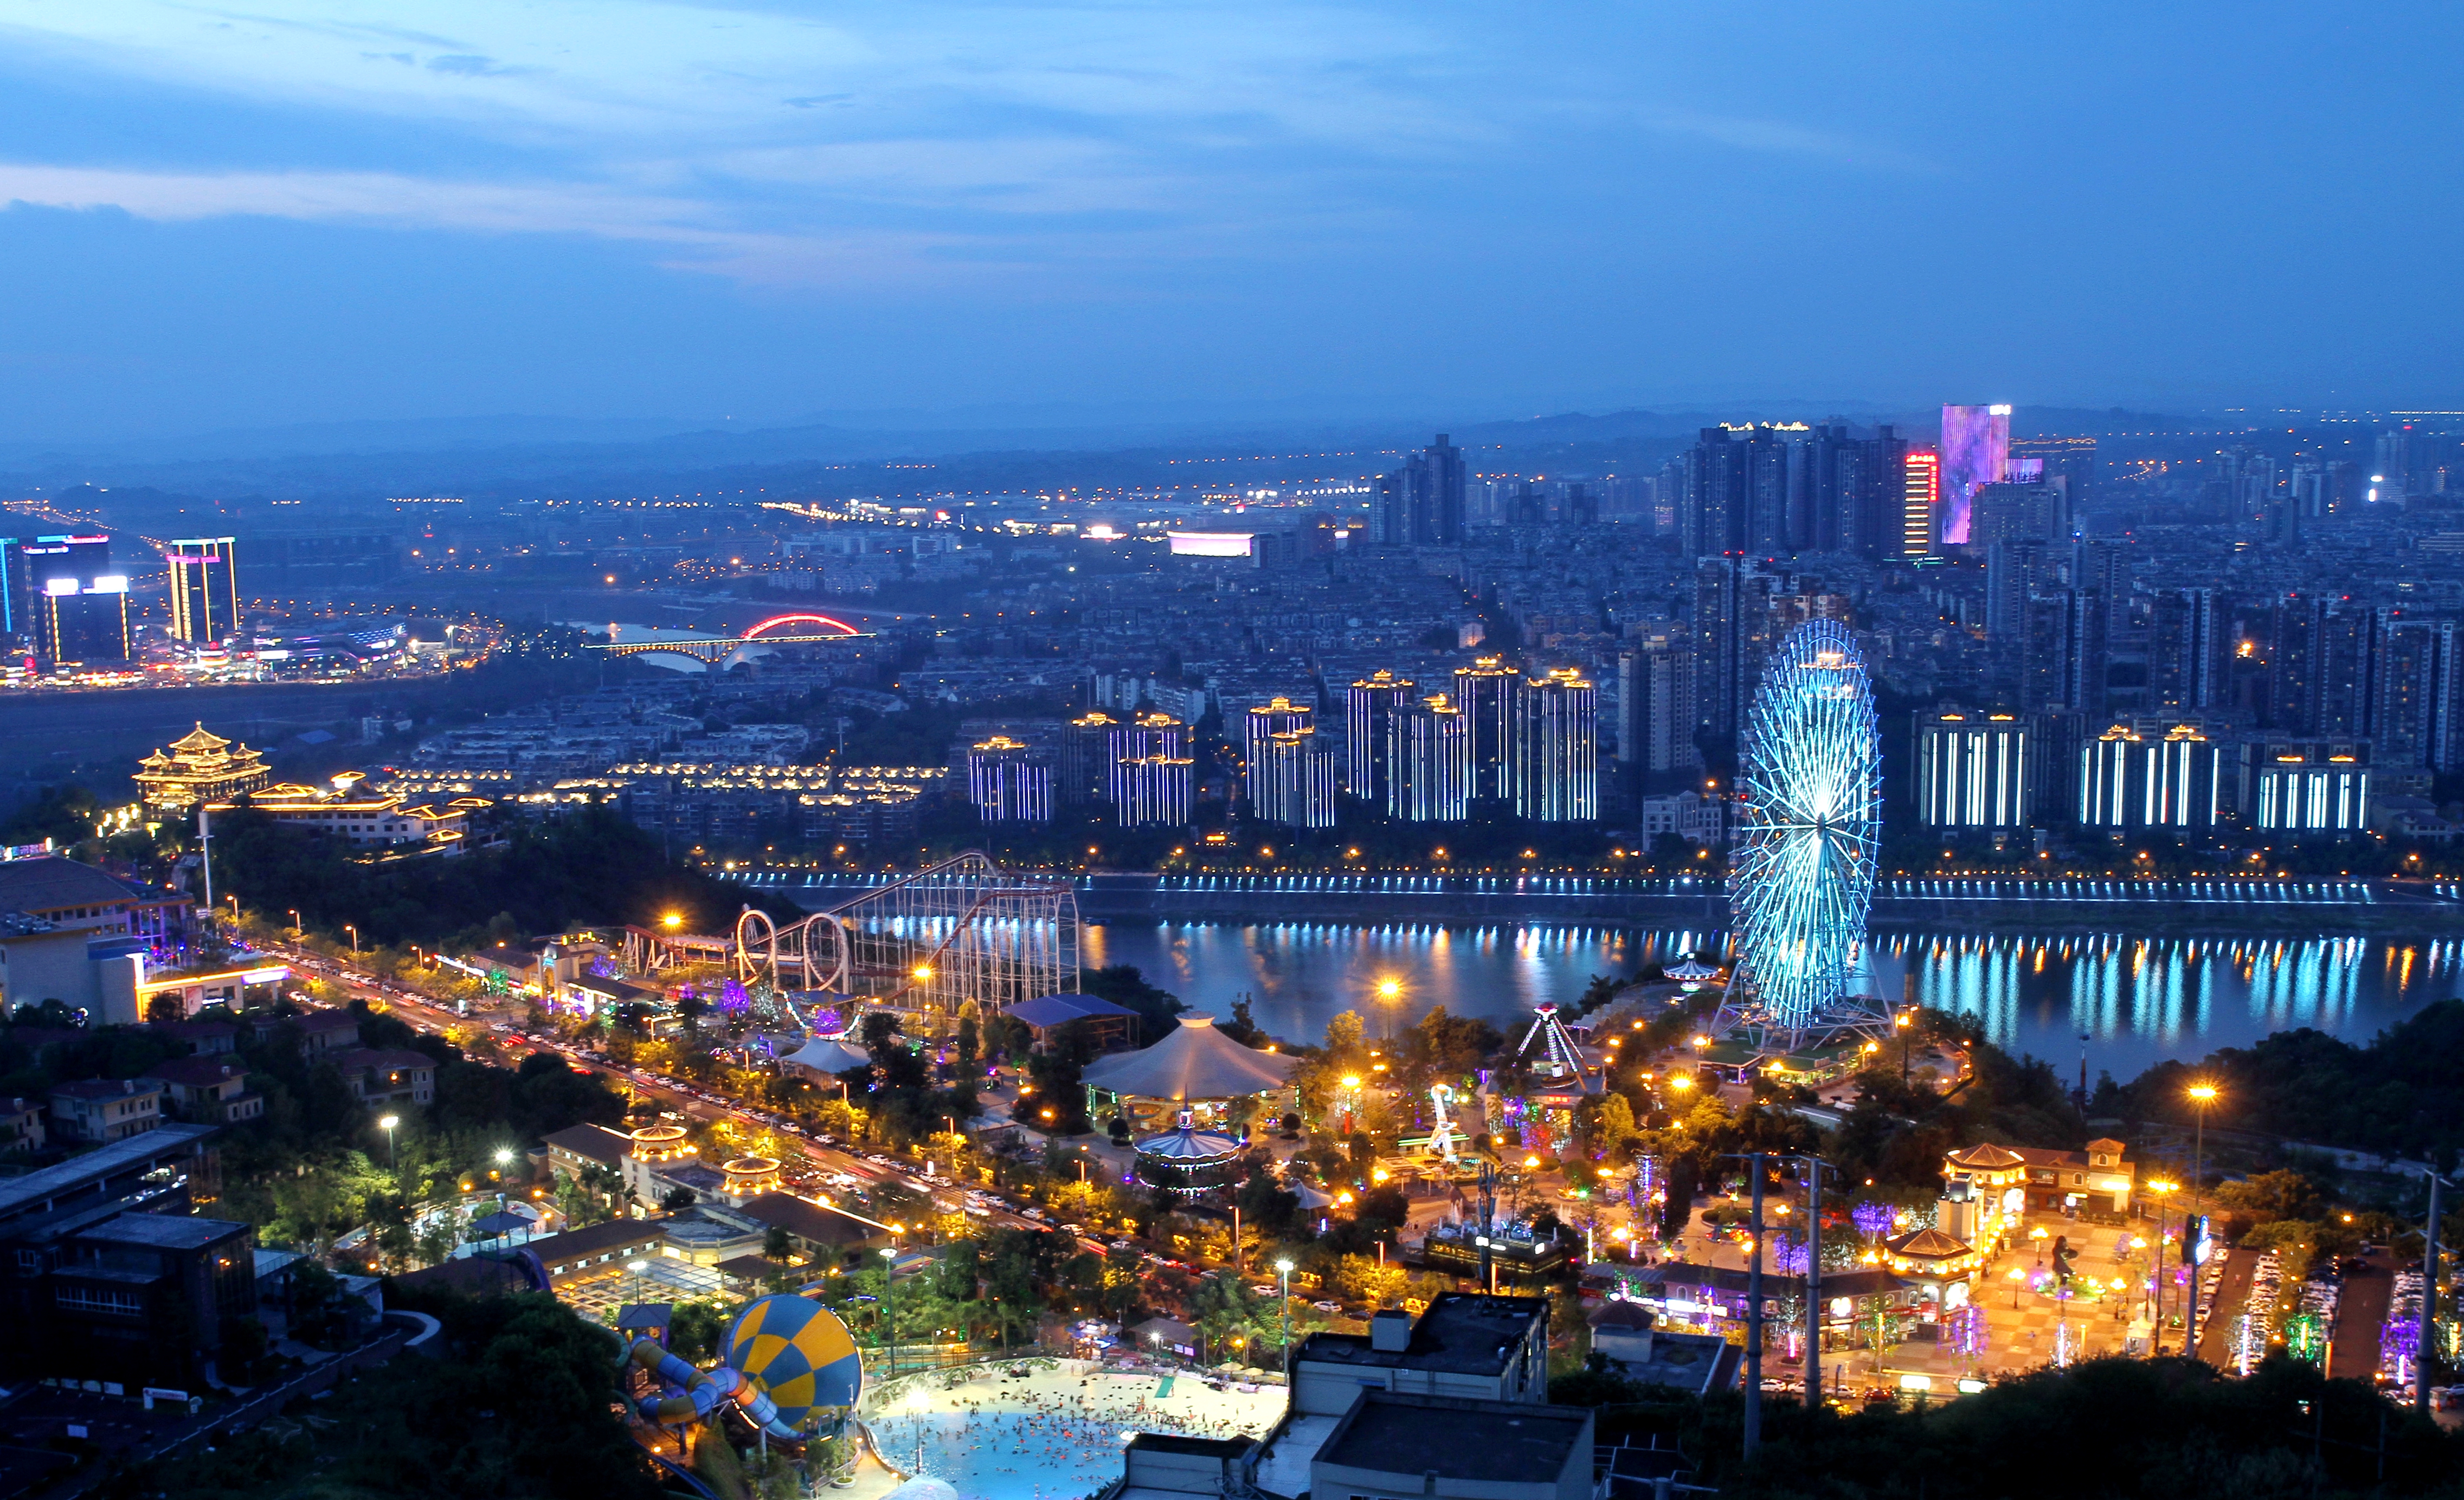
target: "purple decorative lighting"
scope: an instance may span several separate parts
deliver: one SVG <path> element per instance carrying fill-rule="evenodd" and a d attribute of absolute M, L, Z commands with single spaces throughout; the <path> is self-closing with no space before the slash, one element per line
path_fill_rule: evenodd
<path fill-rule="evenodd" d="M 1945 545 L 1966 544 L 1970 539 L 1973 496 L 1980 485 L 2003 482 L 2009 466 L 2010 406 L 1944 406 L 1942 413 L 1942 474 L 1940 540 Z"/>
<path fill-rule="evenodd" d="M 1860 1202 L 1854 1206 L 1851 1213 L 1852 1222 L 1859 1232 L 1869 1238 L 1878 1238 L 1885 1234 L 1893 1225 L 1894 1210 L 1889 1204 L 1870 1202 Z"/>
<path fill-rule="evenodd" d="M 739 980 L 730 979 L 724 982 L 720 998 L 720 1009 L 731 1014 L 741 1012 L 749 1004 L 749 996 L 745 987 Z"/>
<path fill-rule="evenodd" d="M 1776 1243 L 1774 1248 L 1775 1269 L 1783 1274 L 1801 1275 L 1807 1274 L 1810 1268 L 1810 1253 L 1807 1246 L 1791 1236 L 1782 1236 Z"/>

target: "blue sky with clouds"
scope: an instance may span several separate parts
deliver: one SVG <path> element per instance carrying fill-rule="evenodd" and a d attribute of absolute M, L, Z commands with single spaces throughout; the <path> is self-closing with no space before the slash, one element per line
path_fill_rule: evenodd
<path fill-rule="evenodd" d="M 2455 378 L 2459 9 L 2298 5 L 1609 4 L 676 3 L 672 0 L 0 0 L 0 436 L 81 438 L 275 423 L 502 412 L 785 418 L 825 409 L 1135 406 L 1475 416 L 1698 399 L 2464 405 Z"/>

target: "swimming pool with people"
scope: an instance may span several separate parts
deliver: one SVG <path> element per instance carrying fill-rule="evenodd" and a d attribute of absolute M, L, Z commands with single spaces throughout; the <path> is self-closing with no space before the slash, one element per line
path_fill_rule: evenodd
<path fill-rule="evenodd" d="M 1122 1449 L 1132 1432 L 1145 1431 L 1201 1437 L 1264 1436 L 1284 1412 L 1281 1386 L 1241 1388 L 1239 1383 L 1193 1374 L 1105 1371 L 1082 1361 L 1064 1361 L 1056 1368 L 978 1367 L 962 1377 L 935 1372 L 866 1395 L 864 1420 L 878 1452 L 892 1467 L 950 1483 L 962 1500 L 1079 1500 L 1103 1489 L 1121 1474 Z"/>

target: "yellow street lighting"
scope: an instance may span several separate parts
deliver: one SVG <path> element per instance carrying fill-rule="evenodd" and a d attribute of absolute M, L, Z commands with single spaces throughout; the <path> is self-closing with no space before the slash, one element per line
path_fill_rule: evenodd
<path fill-rule="evenodd" d="M 1693 1086 L 1693 1081 L 1689 1076 L 1682 1074 L 1672 1075 L 1669 1081 L 1670 1088 L 1682 1092 L 1690 1090 Z"/>
<path fill-rule="evenodd" d="M 683 923 L 683 917 L 681 914 L 674 912 L 670 912 L 663 915 L 661 920 L 663 927 L 671 931 L 680 929 Z"/>
<path fill-rule="evenodd" d="M 1382 1000 L 1392 1001 L 1400 997 L 1402 986 L 1398 980 L 1390 977 L 1379 981 L 1375 987 L 1376 994 Z"/>
<path fill-rule="evenodd" d="M 1535 1169 L 1539 1167 L 1540 1161 L 1536 1155 L 1527 1156 L 1524 1165 L 1528 1169 Z"/>
<path fill-rule="evenodd" d="M 2208 1084 L 2197 1084 L 2189 1087 L 2187 1092 L 2189 1098 L 2201 1104 L 2212 1102 L 2217 1096 L 2218 1092 L 2214 1086 Z"/>
<path fill-rule="evenodd" d="M 918 981 L 928 981 L 934 977 L 934 970 L 928 965 L 918 965 L 913 971 L 913 978 Z"/>
<path fill-rule="evenodd" d="M 1355 1075 L 1346 1075 L 1342 1081 L 1344 1087 L 1348 1090 L 1356 1090 L 1360 1084 L 1360 1079 Z"/>

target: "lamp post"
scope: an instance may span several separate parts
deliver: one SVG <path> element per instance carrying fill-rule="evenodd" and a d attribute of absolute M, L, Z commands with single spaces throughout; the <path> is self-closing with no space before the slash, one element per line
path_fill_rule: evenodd
<path fill-rule="evenodd" d="M 642 1299 L 643 1290 L 642 1281 L 649 1263 L 645 1259 L 636 1259 L 627 1263 L 627 1268 L 631 1276 L 634 1300 L 638 1303 Z"/>
<path fill-rule="evenodd" d="M 380 1128 L 385 1132 L 388 1143 L 388 1160 L 389 1170 L 398 1170 L 398 1158 L 395 1147 L 395 1131 L 400 1122 L 398 1115 L 388 1114 L 379 1119 Z"/>
<path fill-rule="evenodd" d="M 353 956 L 358 957 L 360 952 L 359 943 L 359 935 L 355 925 L 346 923 L 344 927 L 350 938 Z"/>
<path fill-rule="evenodd" d="M 1279 1309 L 1284 1377 L 1288 1391 L 1291 1376 L 1291 1357 L 1288 1339 L 1289 1309 L 1289 1277 L 1293 1268 L 1292 1260 L 1282 1257 L 1273 1264 L 1279 1277 L 1281 1295 Z"/>
<path fill-rule="evenodd" d="M 894 1265 L 896 1250 L 893 1245 L 883 1248 L 880 1252 L 885 1261 L 884 1327 L 883 1336 L 885 1359 L 889 1369 L 886 1378 L 894 1379 L 895 1371 L 894 1320 Z"/>
<path fill-rule="evenodd" d="M 2199 1083 L 2191 1085 L 2187 1092 L 2196 1108 L 2196 1125 L 2194 1135 L 2194 1167 L 2189 1188 L 2194 1197 L 2203 1201 L 2203 1166 L 2204 1120 L 2208 1108 L 2217 1097 L 2218 1091 L 2212 1084 Z M 2187 1307 L 2185 1355 L 2196 1358 L 2200 1312 L 2198 1264 L 2185 1259 L 2189 1277 Z M 2189 1233 L 2189 1210 L 2186 1210 L 2184 1232 L 2186 1257 L 2190 1242 Z M 2207 1248 L 2203 1231 L 2200 1243 L 2202 1253 Z"/>
<path fill-rule="evenodd" d="M 298 909 L 289 909 L 294 938 L 297 939 L 302 933 L 302 924 Z"/>
<path fill-rule="evenodd" d="M 1913 1014 L 1903 1010 L 1896 1016 L 1894 1023 L 1900 1036 L 1903 1055 L 1903 1083 L 1904 1088 L 1909 1083 L 1911 1070 L 1910 1062 L 1910 1042 Z"/>
<path fill-rule="evenodd" d="M 2167 1196 L 2176 1190 L 2179 1184 L 2152 1179 L 2147 1186 L 2157 1195 L 2157 1221 L 2149 1285 L 2151 1303 L 2151 1355 L 2162 1354 L 2163 1336 L 2162 1323 L 2163 1298 L 2162 1282 Z"/>

